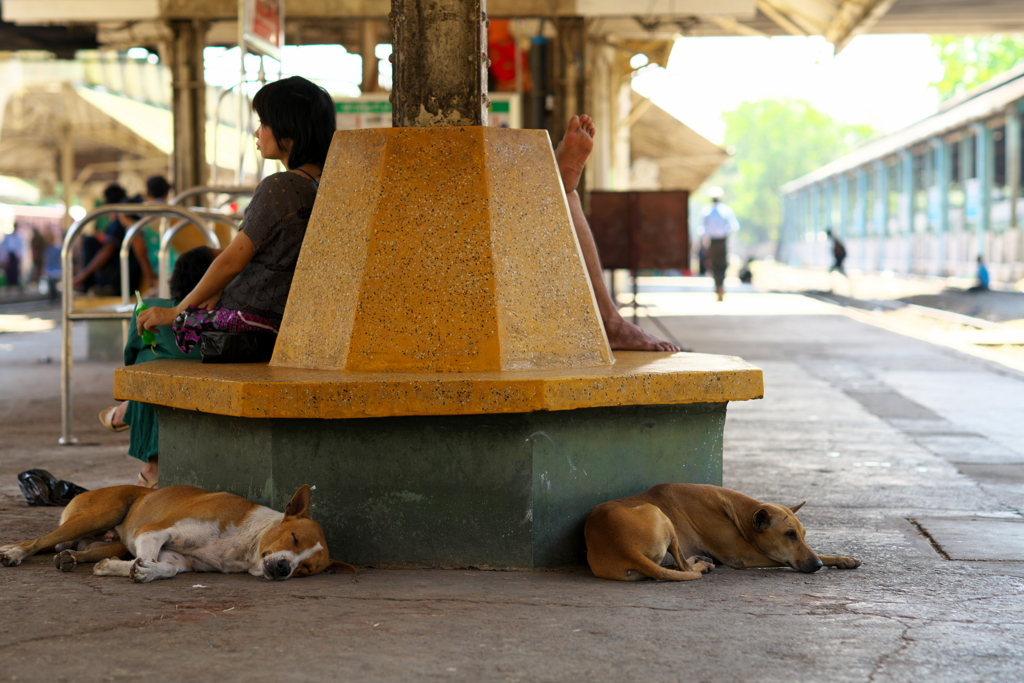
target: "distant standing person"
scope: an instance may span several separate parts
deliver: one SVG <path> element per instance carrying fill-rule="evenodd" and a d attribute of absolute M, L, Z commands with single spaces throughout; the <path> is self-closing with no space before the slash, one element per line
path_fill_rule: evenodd
<path fill-rule="evenodd" d="M 990 288 L 990 275 L 981 255 L 977 256 L 977 284 L 968 289 L 968 291 L 988 291 Z"/>
<path fill-rule="evenodd" d="M 832 242 L 832 252 L 835 263 L 830 267 L 829 272 L 837 271 L 844 276 L 848 277 L 844 270 L 843 263 L 846 257 L 847 252 L 843 243 L 839 238 L 834 235 L 831 229 L 826 229 L 826 235 Z"/>
<path fill-rule="evenodd" d="M 712 205 L 706 208 L 703 213 L 704 238 L 708 241 L 707 260 L 714 279 L 718 301 L 724 301 L 724 281 L 727 264 L 727 239 L 730 234 L 739 230 L 739 225 L 734 213 L 730 207 L 720 201 L 724 191 L 719 187 L 713 187 L 707 192 L 712 200 Z"/>
<path fill-rule="evenodd" d="M 25 246 L 23 238 L 18 231 L 18 227 L 15 222 L 11 232 L 5 235 L 0 246 L 0 252 L 3 256 L 3 268 L 5 272 L 7 285 L 11 287 L 20 287 L 21 273 L 21 266 L 25 256 Z"/>

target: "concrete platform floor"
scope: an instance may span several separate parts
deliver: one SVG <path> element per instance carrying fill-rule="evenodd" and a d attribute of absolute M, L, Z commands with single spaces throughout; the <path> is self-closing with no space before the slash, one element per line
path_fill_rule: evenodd
<path fill-rule="evenodd" d="M 543 572 L 399 571 L 361 567 L 358 576 L 322 576 L 274 584 L 245 575 L 188 574 L 145 586 L 93 575 L 86 569 L 61 575 L 44 556 L 17 568 L 0 568 L 0 681 L 114 681 L 154 677 L 186 681 L 690 681 L 1016 681 L 1024 675 L 1024 553 L 1019 534 L 1024 494 L 1024 378 L 1010 370 L 850 319 L 835 308 L 796 296 L 749 294 L 729 298 L 710 315 L 662 318 L 676 336 L 703 352 L 737 354 L 765 369 L 766 399 L 730 405 L 726 429 L 725 484 L 763 500 L 788 504 L 809 501 L 801 513 L 811 545 L 822 552 L 856 555 L 865 563 L 858 570 L 799 574 L 789 570 L 718 570 L 698 581 L 685 583 L 619 583 L 594 579 L 585 568 Z M 37 466 L 88 487 L 130 482 L 137 468 L 123 453 L 128 439 L 102 430 L 94 416 L 109 401 L 113 365 L 82 362 L 75 367 L 77 448 L 59 448 L 58 364 L 35 364 L 37 356 L 57 356 L 58 331 L 0 334 L 0 543 L 36 536 L 54 525 L 60 511 L 26 507 L 16 486 L 15 473 Z"/>

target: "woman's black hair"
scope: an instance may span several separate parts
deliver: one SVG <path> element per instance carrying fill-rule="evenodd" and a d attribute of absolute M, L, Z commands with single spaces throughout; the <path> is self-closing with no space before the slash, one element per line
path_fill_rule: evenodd
<path fill-rule="evenodd" d="M 181 301 L 196 287 L 209 268 L 214 259 L 214 254 L 208 246 L 200 246 L 192 249 L 179 256 L 173 269 L 169 282 L 171 298 L 176 301 Z"/>
<path fill-rule="evenodd" d="M 336 125 L 335 105 L 326 90 L 301 77 L 295 76 L 265 85 L 256 94 L 253 100 L 253 108 L 263 124 L 270 128 L 278 145 L 282 146 L 282 140 L 290 139 L 292 143 L 287 164 L 291 170 L 309 162 L 323 168 Z"/>

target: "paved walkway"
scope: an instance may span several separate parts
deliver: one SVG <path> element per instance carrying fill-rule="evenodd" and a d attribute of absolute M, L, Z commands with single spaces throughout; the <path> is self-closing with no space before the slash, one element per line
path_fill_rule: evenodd
<path fill-rule="evenodd" d="M 1024 377 L 1008 369 L 854 320 L 836 308 L 795 295 L 764 295 L 750 292 L 713 307 L 679 301 L 675 307 L 715 314 L 661 318 L 677 337 L 702 352 L 739 355 L 765 369 L 766 399 L 729 405 L 725 449 L 725 484 L 761 499 L 790 505 L 807 500 L 801 513 L 811 545 L 822 552 L 859 556 L 861 569 L 801 575 L 788 570 L 717 570 L 696 582 L 628 584 L 595 579 L 585 569 L 523 573 L 468 571 L 389 571 L 363 567 L 357 577 L 338 575 L 271 583 L 240 575 L 187 575 L 150 585 L 53 570 L 48 557 L 0 572 L 0 680 L 117 680 L 159 676 L 185 680 L 240 680 L 638 681 L 984 681 L 1020 679 L 1024 664 L 1024 432 Z M 0 543 L 36 535 L 54 523 L 59 511 L 25 507 L 15 484 L 15 473 L 36 465 L 89 487 L 131 481 L 136 467 L 123 453 L 127 438 L 102 431 L 94 416 L 109 400 L 111 364 L 77 363 L 76 431 L 84 445 L 59 448 L 58 365 L 33 362 L 57 348 L 57 331 L 0 335 L 0 431 Z"/>

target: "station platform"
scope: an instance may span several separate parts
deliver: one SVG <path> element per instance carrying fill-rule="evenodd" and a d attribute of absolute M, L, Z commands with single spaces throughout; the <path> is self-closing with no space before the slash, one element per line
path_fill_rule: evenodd
<path fill-rule="evenodd" d="M 359 566 L 359 573 L 270 583 L 243 575 L 193 574 L 142 586 L 80 571 L 61 575 L 46 556 L 0 572 L 0 590 L 11 618 L 0 629 L 0 659 L 5 671 L 24 663 L 24 678 L 68 678 L 83 664 L 95 678 L 175 672 L 183 679 L 289 678 L 299 671 L 308 678 L 332 679 L 339 670 L 358 671 L 365 680 L 546 681 L 704 680 L 960 681 L 1015 680 L 1024 666 L 1024 517 L 1024 374 L 993 360 L 887 330 L 833 305 L 798 295 L 747 291 L 706 306 L 698 291 L 668 296 L 660 320 L 677 338 L 701 353 L 736 355 L 764 370 L 765 399 L 729 404 L 724 443 L 724 484 L 761 500 L 791 505 L 807 500 L 800 512 L 810 545 L 820 552 L 859 556 L 864 566 L 852 571 L 729 570 L 721 567 L 694 583 L 620 583 L 595 579 L 585 567 L 553 571 L 399 570 Z M 0 543 L 32 537 L 53 527 L 60 511 L 26 507 L 13 477 L 22 470 L 39 466 L 88 488 L 133 482 L 138 463 L 124 455 L 127 437 L 104 431 L 94 415 L 112 401 L 114 363 L 76 362 L 76 428 L 82 444 L 70 449 L 55 445 L 60 428 L 58 366 L 34 361 L 59 349 L 58 331 L 0 334 L 0 369 L 6 381 L 0 404 Z M 302 624 L 294 629 L 267 629 L 267 623 Z"/>

